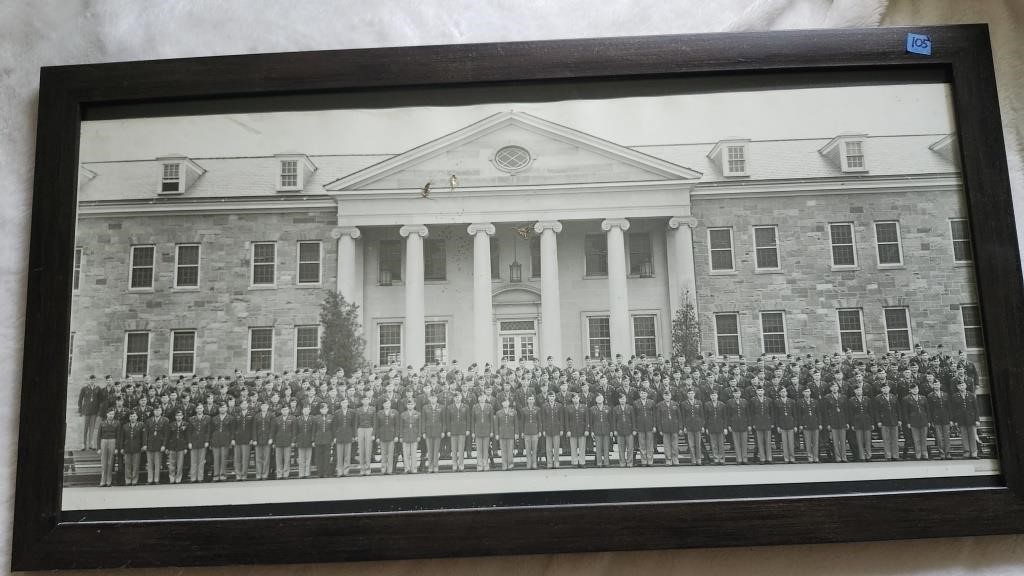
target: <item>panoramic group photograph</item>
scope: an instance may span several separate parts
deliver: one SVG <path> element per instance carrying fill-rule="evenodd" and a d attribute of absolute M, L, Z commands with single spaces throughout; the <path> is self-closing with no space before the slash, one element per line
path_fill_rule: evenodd
<path fill-rule="evenodd" d="M 367 108 L 83 121 L 81 127 L 62 503 L 64 511 L 658 488 L 767 485 L 999 475 L 987 363 L 950 88 L 947 84 L 913 83 Z"/>

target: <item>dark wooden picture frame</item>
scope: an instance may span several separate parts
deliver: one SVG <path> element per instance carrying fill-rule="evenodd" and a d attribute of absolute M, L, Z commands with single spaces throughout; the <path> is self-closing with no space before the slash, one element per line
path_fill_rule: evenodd
<path fill-rule="evenodd" d="M 1024 404 L 1024 372 L 1018 360 L 1024 341 L 1024 293 L 987 26 L 963 26 L 646 37 L 271 54 L 43 68 L 41 75 L 12 565 L 15 570 L 149 566 L 342 561 L 404 558 L 851 541 L 994 534 L 1024 531 Z M 70 320 L 80 122 L 94 118 L 326 108 L 334 99 L 374 92 L 403 100 L 431 90 L 452 89 L 453 98 L 482 98 L 489 89 L 669 78 L 693 79 L 712 89 L 717 84 L 763 86 L 802 77 L 840 85 L 868 77 L 898 80 L 918 74 L 950 82 L 960 141 L 960 159 L 971 224 L 1002 475 L 996 477 L 763 486 L 752 498 L 741 486 L 694 490 L 654 489 L 418 499 L 413 510 L 393 500 L 376 501 L 372 510 L 342 503 L 264 504 L 83 515 L 61 512 L 64 429 L 66 391 L 64 363 L 52 360 L 67 357 Z M 932 55 L 909 54 L 905 49 L 908 32 L 930 36 Z"/>

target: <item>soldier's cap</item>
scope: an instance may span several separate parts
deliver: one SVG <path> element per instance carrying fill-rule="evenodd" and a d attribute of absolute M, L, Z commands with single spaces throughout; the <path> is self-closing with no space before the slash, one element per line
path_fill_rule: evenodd
<path fill-rule="evenodd" d="M 91 375 L 87 378 L 90 380 L 92 380 L 96 379 L 95 375 Z"/>

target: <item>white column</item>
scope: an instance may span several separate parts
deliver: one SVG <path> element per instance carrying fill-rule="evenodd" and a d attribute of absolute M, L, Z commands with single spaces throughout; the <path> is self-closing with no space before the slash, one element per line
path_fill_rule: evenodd
<path fill-rule="evenodd" d="M 674 317 L 675 313 L 684 303 L 682 299 L 684 293 L 688 294 L 688 302 L 696 306 L 696 289 L 693 248 L 693 229 L 697 223 L 696 219 L 691 216 L 671 218 L 668 223 L 673 249 L 674 266 L 676 278 L 675 278 L 679 293 L 670 295 L 671 299 L 671 309 Z"/>
<path fill-rule="evenodd" d="M 467 232 L 474 237 L 474 262 L 473 275 L 474 281 L 473 296 L 473 311 L 474 361 L 482 366 L 486 363 L 494 361 L 493 348 L 494 338 L 492 316 L 493 318 L 491 275 L 490 238 L 496 231 L 493 223 L 473 223 L 468 226 Z"/>
<path fill-rule="evenodd" d="M 413 366 L 413 370 L 419 370 L 425 361 L 425 321 L 424 298 L 424 267 L 423 238 L 428 237 L 428 228 L 423 225 L 408 225 L 400 228 L 400 236 L 407 238 L 405 275 L 403 279 L 405 290 L 405 314 L 403 350 L 404 364 Z"/>
<path fill-rule="evenodd" d="M 356 256 L 356 244 L 355 240 L 361 237 L 361 230 L 356 227 L 339 227 L 332 231 L 331 236 L 338 240 L 337 249 L 337 291 L 343 295 L 348 302 L 357 303 L 359 278 L 357 273 Z"/>
<path fill-rule="evenodd" d="M 618 354 L 622 355 L 624 360 L 628 360 L 634 351 L 631 345 L 631 332 L 627 283 L 627 276 L 624 232 L 630 228 L 628 219 L 619 219 L 607 219 L 601 222 L 601 227 L 607 234 L 607 256 L 609 304 L 609 319 L 611 354 L 613 358 Z"/>
<path fill-rule="evenodd" d="M 559 272 L 557 254 L 557 234 L 562 231 L 562 224 L 558 221 L 540 221 L 534 227 L 535 233 L 540 234 L 541 264 L 541 302 L 540 337 L 541 363 L 546 365 L 545 359 L 550 355 L 560 366 L 564 360 L 562 353 L 561 314 L 559 283 Z"/>

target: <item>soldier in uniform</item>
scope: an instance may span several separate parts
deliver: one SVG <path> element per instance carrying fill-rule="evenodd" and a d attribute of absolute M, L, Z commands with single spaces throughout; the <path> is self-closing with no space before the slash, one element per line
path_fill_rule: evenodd
<path fill-rule="evenodd" d="M 902 412 L 904 421 L 910 428 L 917 460 L 928 460 L 927 447 L 927 433 L 929 422 L 928 403 L 925 397 L 918 395 L 919 387 L 916 382 L 911 382 L 909 389 L 909 395 L 903 399 L 903 408 Z"/>
<path fill-rule="evenodd" d="M 335 461 L 337 477 L 347 476 L 352 457 L 352 445 L 356 437 L 356 422 L 355 411 L 349 408 L 349 401 L 348 397 L 341 397 L 339 407 L 335 413 L 332 421 L 334 438 L 336 445 L 336 451 Z"/>
<path fill-rule="evenodd" d="M 864 462 L 871 461 L 872 433 L 874 425 L 873 410 L 873 404 L 869 397 L 864 395 L 864 387 L 856 387 L 853 395 L 848 401 L 850 423 L 854 432 L 858 459 Z"/>
<path fill-rule="evenodd" d="M 524 442 L 524 447 L 527 463 L 527 469 L 537 469 L 537 452 L 541 427 L 541 413 L 540 409 L 536 404 L 535 396 L 529 393 L 526 398 L 526 405 L 519 411 L 520 419 L 520 429 Z"/>
<path fill-rule="evenodd" d="M 478 404 L 473 407 L 472 414 L 472 425 L 471 430 L 476 446 L 476 471 L 489 471 L 490 457 L 490 442 L 494 435 L 494 410 L 488 402 L 488 396 L 481 393 L 478 397 Z"/>
<path fill-rule="evenodd" d="M 574 394 L 570 405 L 566 408 L 565 415 L 566 434 L 569 438 L 571 463 L 575 468 L 585 468 L 585 452 L 586 440 L 589 435 L 588 424 L 588 407 L 582 403 L 580 394 Z"/>
<path fill-rule="evenodd" d="M 332 447 L 334 443 L 334 430 L 332 418 L 329 412 L 330 406 L 326 400 L 319 404 L 319 415 L 314 418 L 314 435 L 313 444 L 315 453 L 314 458 L 317 468 L 318 478 L 328 478 L 331 474 L 330 460 Z"/>
<path fill-rule="evenodd" d="M 873 405 L 874 411 L 874 418 L 882 436 L 884 453 L 887 461 L 893 461 L 898 460 L 900 455 L 898 442 L 899 430 L 902 425 L 899 402 L 895 395 L 891 393 L 891 387 L 888 381 L 883 380 L 880 387 L 881 393 L 875 397 Z"/>
<path fill-rule="evenodd" d="M 950 430 L 952 425 L 952 420 L 950 396 L 942 390 L 940 382 L 929 377 L 928 380 L 932 387 L 932 392 L 927 399 L 929 419 L 935 434 L 936 446 L 939 452 L 940 459 L 952 459 L 951 448 Z"/>
<path fill-rule="evenodd" d="M 556 400 L 556 394 L 550 390 L 547 394 L 547 401 L 541 406 L 541 416 L 546 456 L 546 467 L 551 468 L 560 468 L 560 448 L 561 440 L 564 436 L 565 426 L 565 407 Z"/>
<path fill-rule="evenodd" d="M 426 441 L 428 473 L 438 473 L 441 443 L 444 436 L 445 420 L 444 407 L 438 403 L 438 397 L 432 391 L 428 397 L 428 403 L 423 406 L 421 416 L 423 424 L 423 433 Z"/>
<path fill-rule="evenodd" d="M 719 400 L 719 392 L 716 388 L 712 388 L 709 393 L 710 400 L 704 405 L 705 425 L 711 449 L 711 456 L 714 463 L 720 465 L 725 463 L 725 433 L 728 427 L 728 412 L 726 404 Z"/>
<path fill-rule="evenodd" d="M 796 417 L 796 402 L 789 397 L 787 388 L 779 388 L 779 398 L 774 401 L 773 412 L 773 425 L 780 435 L 783 455 L 785 463 L 795 463 L 795 439 Z"/>
<path fill-rule="evenodd" d="M 751 424 L 754 429 L 759 462 L 764 465 L 772 462 L 773 458 L 771 439 L 771 433 L 773 425 L 773 401 L 765 393 L 763 387 L 757 387 L 753 396 L 749 401 Z"/>
<path fill-rule="evenodd" d="M 644 381 L 637 401 L 634 406 L 635 423 L 637 432 L 637 441 L 641 456 L 641 465 L 649 467 L 653 465 L 655 447 L 654 442 L 654 435 L 656 426 L 655 419 L 656 406 L 654 400 L 648 398 L 648 383 Z"/>
<path fill-rule="evenodd" d="M 803 433 L 805 449 L 809 463 L 820 462 L 819 443 L 820 432 L 822 428 L 819 400 L 813 397 L 813 388 L 808 386 L 801 390 L 802 398 L 796 405 L 798 427 Z"/>
<path fill-rule="evenodd" d="M 206 457 L 206 452 L 209 446 L 212 424 L 210 416 L 205 414 L 205 407 L 199 403 L 195 408 L 195 415 L 189 420 L 189 441 L 188 445 L 190 452 L 190 482 L 196 483 L 204 481 L 204 472 Z"/>
<path fill-rule="evenodd" d="M 738 464 L 744 465 L 748 463 L 748 434 L 751 430 L 750 419 L 750 412 L 747 400 L 741 397 L 742 392 L 739 387 L 734 387 L 732 391 L 733 399 L 727 403 L 727 412 L 728 430 L 732 435 L 733 446 Z"/>
<path fill-rule="evenodd" d="M 290 414 L 290 406 L 285 405 L 281 407 L 281 415 L 275 418 L 273 426 L 272 433 L 275 455 L 276 479 L 283 480 L 289 478 L 292 449 L 295 445 L 295 417 Z"/>
<path fill-rule="evenodd" d="M 254 414 L 247 398 L 243 398 L 234 417 L 232 435 L 234 444 L 233 465 L 234 476 L 237 481 L 244 481 L 248 478 L 249 461 L 252 450 L 252 422 Z"/>
<path fill-rule="evenodd" d="M 502 408 L 495 416 L 495 433 L 499 440 L 502 460 L 502 470 L 508 470 L 514 467 L 514 463 L 513 459 L 515 443 L 519 435 L 518 420 L 518 416 L 515 409 L 511 407 L 510 397 L 507 395 L 501 400 Z"/>
<path fill-rule="evenodd" d="M 304 402 L 301 409 L 302 415 L 296 419 L 295 426 L 295 440 L 299 478 L 309 478 L 311 475 L 311 466 L 312 456 L 315 439 L 316 428 L 314 419 L 311 415 L 312 410 L 310 404 Z"/>
<path fill-rule="evenodd" d="M 629 394 L 623 393 L 618 396 L 619 405 L 612 410 L 612 434 L 615 438 L 618 450 L 618 455 L 620 467 L 633 467 L 635 438 L 637 434 L 634 409 L 629 402 Z"/>
<path fill-rule="evenodd" d="M 951 416 L 954 423 L 959 427 L 962 447 L 962 454 L 964 458 L 978 459 L 978 451 L 976 431 L 980 423 L 978 406 L 975 394 L 968 390 L 968 382 L 964 379 L 960 379 L 956 381 L 957 390 L 953 395 L 951 402 Z"/>
<path fill-rule="evenodd" d="M 95 375 L 90 375 L 85 386 L 81 389 L 78 400 L 78 409 L 79 413 L 83 418 L 83 450 L 93 450 L 97 449 L 96 440 L 97 424 L 100 410 L 101 390 L 96 384 L 96 379 Z"/>
<path fill-rule="evenodd" d="M 145 440 L 145 433 L 144 426 L 138 422 L 138 413 L 130 412 L 128 422 L 122 427 L 119 451 L 124 455 L 125 469 L 125 485 L 136 485 L 138 481 L 139 469 L 142 451 Z"/>
<path fill-rule="evenodd" d="M 265 400 L 260 403 L 260 411 L 252 418 L 251 429 L 251 443 L 255 449 L 256 480 L 264 480 L 269 478 L 270 464 L 272 460 L 271 453 L 273 445 L 273 430 L 275 415 L 270 411 L 268 402 Z"/>
<path fill-rule="evenodd" d="M 228 405 L 223 403 L 218 406 L 218 415 L 213 418 L 211 425 L 210 445 L 213 453 L 213 481 L 217 482 L 226 480 L 228 457 L 233 445 L 233 430 L 235 425 L 233 419 L 228 413 Z"/>
<path fill-rule="evenodd" d="M 381 451 L 382 470 L 384 474 L 393 474 L 397 465 L 397 456 L 394 448 L 399 440 L 399 428 L 400 415 L 398 411 L 392 407 L 392 401 L 386 397 L 376 415 L 375 432 Z M 351 458 L 351 435 L 349 435 L 348 445 L 348 457 Z M 338 445 L 340 449 L 342 445 L 339 439 Z"/>
<path fill-rule="evenodd" d="M 158 405 L 153 411 L 153 415 L 145 423 L 145 444 L 143 449 L 146 453 L 147 484 L 159 484 L 160 470 L 162 457 L 166 449 L 166 441 L 169 425 L 169 421 L 162 414 L 162 410 Z"/>
<path fill-rule="evenodd" d="M 183 411 L 178 407 L 173 414 L 173 420 L 169 424 L 166 441 L 167 455 L 167 465 L 169 473 L 169 480 L 171 484 L 181 483 L 185 458 L 188 447 L 188 425 Z"/>
<path fill-rule="evenodd" d="M 682 426 L 691 455 L 691 462 L 695 465 L 702 465 L 702 434 L 705 430 L 705 421 L 704 406 L 696 397 L 696 390 L 692 388 L 687 390 L 687 399 L 682 403 L 681 410 Z"/>
<path fill-rule="evenodd" d="M 361 405 L 357 411 L 355 418 L 356 435 L 360 474 L 365 476 L 370 474 L 374 447 L 375 432 L 374 428 L 376 417 L 375 410 L 370 404 L 372 395 L 366 394 L 361 397 Z M 408 461 L 404 465 L 409 466 Z"/>
<path fill-rule="evenodd" d="M 597 393 L 595 397 L 595 405 L 589 409 L 589 430 L 594 443 L 595 457 L 595 463 L 598 468 L 609 466 L 610 437 L 612 430 L 612 412 L 604 402 L 604 394 Z"/>
<path fill-rule="evenodd" d="M 455 391 L 451 405 L 446 407 L 445 414 L 446 423 L 445 424 L 446 436 L 450 439 L 452 456 L 452 470 L 459 472 L 464 471 L 464 461 L 466 446 L 466 440 L 471 434 L 472 419 L 471 408 L 468 404 L 463 404 L 463 396 L 461 392 Z"/>
<path fill-rule="evenodd" d="M 670 391 L 666 390 L 663 393 L 663 401 L 657 405 L 655 413 L 655 432 L 660 432 L 663 439 L 663 450 L 666 466 L 675 466 L 679 464 L 678 447 L 678 435 L 682 427 L 679 415 L 679 405 L 672 398 Z"/>
<path fill-rule="evenodd" d="M 118 449 L 118 443 L 121 432 L 121 422 L 117 420 L 115 408 L 111 406 L 106 409 L 105 419 L 100 423 L 98 432 L 101 475 L 99 487 L 108 487 L 112 485 L 113 467 Z"/>
<path fill-rule="evenodd" d="M 411 399 L 406 401 L 406 410 L 400 414 L 399 435 L 403 448 L 403 466 L 405 474 L 413 474 L 417 472 L 417 448 L 420 440 L 423 436 L 421 414 L 415 409 L 416 403 Z"/>
<path fill-rule="evenodd" d="M 840 384 L 837 379 L 830 384 L 830 393 L 825 395 L 821 402 L 822 413 L 825 426 L 829 433 L 833 445 L 835 462 L 849 462 L 846 451 L 847 437 L 846 433 L 849 427 L 847 399 L 839 392 Z M 842 373 L 837 371 L 837 375 Z"/>

